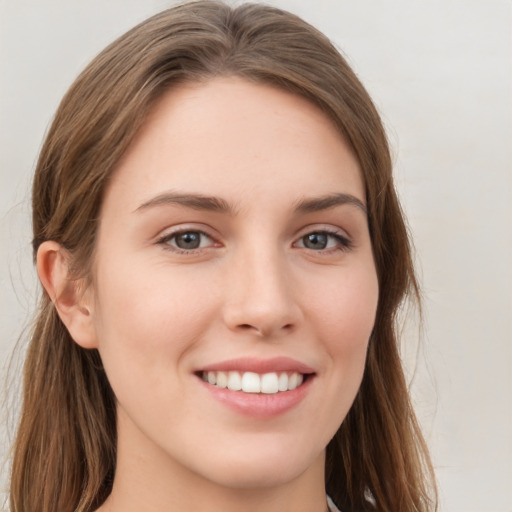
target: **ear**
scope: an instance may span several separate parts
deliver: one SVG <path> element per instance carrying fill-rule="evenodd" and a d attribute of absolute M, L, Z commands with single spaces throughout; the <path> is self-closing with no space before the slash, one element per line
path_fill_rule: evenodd
<path fill-rule="evenodd" d="M 91 296 L 91 290 L 86 289 L 85 279 L 72 279 L 69 273 L 69 265 L 70 257 L 68 252 L 59 244 L 53 241 L 45 241 L 39 247 L 37 253 L 37 271 L 41 282 L 53 303 L 61 320 L 64 324 L 75 342 L 84 348 L 98 348 L 96 332 L 93 320 L 93 302 Z"/>

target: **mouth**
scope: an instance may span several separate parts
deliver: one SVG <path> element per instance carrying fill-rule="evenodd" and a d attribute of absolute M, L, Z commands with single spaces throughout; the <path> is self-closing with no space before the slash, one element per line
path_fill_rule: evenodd
<path fill-rule="evenodd" d="M 289 357 L 277 357 L 265 359 L 245 357 L 211 364 L 200 368 L 194 373 L 198 380 L 211 397 L 235 412 L 257 420 L 265 420 L 278 417 L 297 407 L 311 392 L 317 374 L 313 368 L 308 365 Z"/>
<path fill-rule="evenodd" d="M 262 374 L 250 371 L 227 371 L 206 370 L 196 373 L 204 382 L 221 389 L 226 389 L 232 391 L 238 391 L 243 393 L 272 395 L 292 391 L 301 386 L 312 377 L 313 373 L 303 373 L 295 371 L 267 372 Z"/>

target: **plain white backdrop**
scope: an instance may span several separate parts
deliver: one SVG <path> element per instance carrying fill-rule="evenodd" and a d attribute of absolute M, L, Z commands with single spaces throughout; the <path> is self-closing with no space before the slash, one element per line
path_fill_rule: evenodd
<path fill-rule="evenodd" d="M 416 329 L 405 330 L 404 351 L 416 406 L 434 457 L 440 489 L 441 512 L 512 512 L 512 461 L 512 7 L 511 0 L 276 0 L 267 2 L 297 13 L 325 32 L 345 54 L 375 100 L 386 124 L 395 156 L 396 178 L 415 242 L 425 301 L 425 328 L 418 352 Z M 30 246 L 30 181 L 41 142 L 58 102 L 76 75 L 97 52 L 126 29 L 173 2 L 160 0 L 0 0 L 0 359 L 3 377 L 13 346 L 32 316 L 37 296 Z M 1 420 L 0 457 L 6 458 L 11 434 Z M 0 484 L 5 490 L 7 473 L 4 464 Z"/>

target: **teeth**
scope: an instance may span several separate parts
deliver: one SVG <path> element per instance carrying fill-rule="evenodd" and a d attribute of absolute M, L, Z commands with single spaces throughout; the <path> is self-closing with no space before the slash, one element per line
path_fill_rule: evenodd
<path fill-rule="evenodd" d="M 288 374 L 284 373 L 279 374 L 278 385 L 278 391 L 287 391 L 288 389 L 288 383 L 289 379 Z"/>
<path fill-rule="evenodd" d="M 204 381 L 221 388 L 227 388 L 233 391 L 241 391 L 247 393 L 256 393 L 271 394 L 293 390 L 302 384 L 304 377 L 302 374 L 296 372 L 288 373 L 284 372 L 278 373 L 274 372 L 261 375 L 253 372 L 243 372 L 231 371 L 227 372 L 221 371 L 211 371 L 207 372 L 203 372 L 201 376 Z"/>
<path fill-rule="evenodd" d="M 302 375 L 295 373 L 294 373 L 290 375 L 288 383 L 288 389 L 292 390 L 299 386 L 302 382 Z"/>
<path fill-rule="evenodd" d="M 278 385 L 279 381 L 278 375 L 275 373 L 268 373 L 261 376 L 261 393 L 271 394 L 276 393 L 280 390 Z"/>
<path fill-rule="evenodd" d="M 234 391 L 237 391 L 242 389 L 242 380 L 240 374 L 237 372 L 232 371 L 228 373 L 227 388 Z"/>
<path fill-rule="evenodd" d="M 258 393 L 261 391 L 261 387 L 260 378 L 258 374 L 251 372 L 245 372 L 242 376 L 242 391 L 249 393 Z"/>
<path fill-rule="evenodd" d="M 217 374 L 216 385 L 221 388 L 226 388 L 228 383 L 228 376 L 226 372 L 217 372 Z"/>

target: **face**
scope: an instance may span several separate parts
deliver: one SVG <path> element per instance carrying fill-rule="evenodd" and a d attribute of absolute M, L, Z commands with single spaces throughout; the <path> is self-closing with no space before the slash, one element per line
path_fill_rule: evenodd
<path fill-rule="evenodd" d="M 330 121 L 308 101 L 279 90 L 231 77 L 174 89 L 160 100 L 116 172 L 104 196 L 94 269 L 92 314 L 96 343 L 118 402 L 118 467 L 135 458 L 138 466 L 155 475 L 171 474 L 229 487 L 244 488 L 277 485 L 310 473 L 323 478 L 324 450 L 349 410 L 362 379 L 368 340 L 374 323 L 379 292 L 365 210 L 365 191 L 358 163 Z"/>

